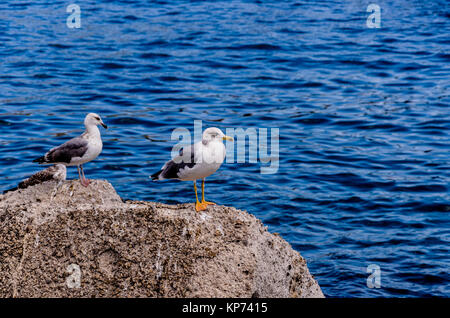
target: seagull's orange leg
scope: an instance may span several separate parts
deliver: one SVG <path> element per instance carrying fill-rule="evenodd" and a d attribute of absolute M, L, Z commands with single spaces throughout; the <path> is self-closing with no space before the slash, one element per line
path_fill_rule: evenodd
<path fill-rule="evenodd" d="M 205 182 L 205 178 L 203 178 L 202 181 L 202 199 L 201 203 L 205 205 L 206 206 L 211 205 L 215 205 L 215 203 L 211 202 L 205 201 L 204 190 Z"/>
<path fill-rule="evenodd" d="M 197 191 L 196 180 L 194 180 L 194 189 L 196 197 L 196 201 L 195 208 L 197 212 L 205 210 L 207 207 L 208 206 L 204 204 L 200 202 L 199 203 Z"/>

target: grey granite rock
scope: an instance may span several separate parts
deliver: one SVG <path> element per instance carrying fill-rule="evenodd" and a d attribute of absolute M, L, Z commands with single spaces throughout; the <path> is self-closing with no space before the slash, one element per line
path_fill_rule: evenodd
<path fill-rule="evenodd" d="M 305 260 L 284 240 L 278 235 L 269 233 L 258 219 L 244 211 L 222 206 L 210 206 L 208 210 L 197 214 L 192 204 L 168 205 L 159 203 L 131 201 L 123 202 L 109 182 L 95 180 L 86 189 L 76 181 L 67 181 L 58 189 L 55 182 L 48 182 L 25 189 L 0 195 L 0 297 L 324 297 L 318 284 L 309 272 Z"/>

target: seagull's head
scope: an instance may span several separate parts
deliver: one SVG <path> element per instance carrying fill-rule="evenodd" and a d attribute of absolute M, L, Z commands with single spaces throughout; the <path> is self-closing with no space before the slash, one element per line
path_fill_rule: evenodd
<path fill-rule="evenodd" d="M 91 126 L 96 126 L 100 125 L 107 129 L 107 125 L 105 124 L 104 123 L 99 115 L 95 113 L 89 113 L 86 117 L 84 123 L 86 127 Z"/>
<path fill-rule="evenodd" d="M 234 141 L 233 140 L 233 138 L 225 135 L 220 129 L 215 127 L 210 127 L 212 128 L 208 128 L 203 132 L 202 139 L 202 140 L 208 142 L 213 141 L 217 141 L 221 142 L 224 140 Z"/>

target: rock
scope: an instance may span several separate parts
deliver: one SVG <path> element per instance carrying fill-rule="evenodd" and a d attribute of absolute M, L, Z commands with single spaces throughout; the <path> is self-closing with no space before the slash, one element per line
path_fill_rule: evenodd
<path fill-rule="evenodd" d="M 55 182 L 48 182 L 0 196 L 0 297 L 324 297 L 318 284 L 309 272 L 304 259 L 280 236 L 269 233 L 260 221 L 246 212 L 223 206 L 210 206 L 207 211 L 197 213 L 192 204 L 169 205 L 158 203 L 133 201 L 123 202 L 109 182 L 94 180 L 88 188 L 82 187 L 78 181 L 67 181 L 57 190 Z"/>

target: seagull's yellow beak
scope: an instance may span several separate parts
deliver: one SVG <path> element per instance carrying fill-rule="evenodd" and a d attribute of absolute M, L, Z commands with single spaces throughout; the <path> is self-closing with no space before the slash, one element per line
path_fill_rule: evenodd
<path fill-rule="evenodd" d="M 226 136 L 223 136 L 223 140 L 233 141 L 235 140 L 231 137 L 229 136 L 224 135 Z"/>

